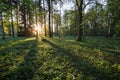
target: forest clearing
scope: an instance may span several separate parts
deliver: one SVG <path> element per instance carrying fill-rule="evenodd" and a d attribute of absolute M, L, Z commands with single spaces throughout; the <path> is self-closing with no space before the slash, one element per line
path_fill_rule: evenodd
<path fill-rule="evenodd" d="M 59 40 L 58 38 L 54 38 L 52 39 L 46 38 L 46 41 L 39 41 L 34 38 L 25 38 L 7 39 L 4 41 L 0 42 L 0 75 L 0 80 L 49 80 L 119 80 L 120 78 L 120 38 L 109 38 L 111 39 L 105 38 L 87 38 L 87 41 L 82 42 L 78 42 L 73 39 L 74 38 L 69 37 L 68 38 L 64 38 Z"/>
<path fill-rule="evenodd" d="M 0 0 L 0 80 L 120 80 L 120 0 Z"/>

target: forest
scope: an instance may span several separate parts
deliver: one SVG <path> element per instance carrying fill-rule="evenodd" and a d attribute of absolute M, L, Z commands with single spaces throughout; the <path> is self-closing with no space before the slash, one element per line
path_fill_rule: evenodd
<path fill-rule="evenodd" d="M 120 0 L 0 0 L 0 80 L 120 80 Z"/>

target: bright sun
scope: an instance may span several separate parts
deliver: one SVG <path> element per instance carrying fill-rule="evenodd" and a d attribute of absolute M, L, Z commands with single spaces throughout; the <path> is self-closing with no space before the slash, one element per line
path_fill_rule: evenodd
<path fill-rule="evenodd" d="M 39 36 L 43 36 L 44 34 L 44 29 L 40 23 L 39 24 L 35 25 L 37 24 L 33 25 L 35 26 L 35 34 Z"/>
<path fill-rule="evenodd" d="M 41 29 L 40 25 L 36 25 L 35 28 L 36 31 L 40 32 L 41 30 Z"/>

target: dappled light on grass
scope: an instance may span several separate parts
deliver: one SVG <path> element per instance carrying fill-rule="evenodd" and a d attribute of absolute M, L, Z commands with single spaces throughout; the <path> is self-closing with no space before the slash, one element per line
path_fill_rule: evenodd
<path fill-rule="evenodd" d="M 120 67 L 120 52 L 119 54 L 120 46 L 119 39 L 115 39 L 109 40 L 105 38 L 89 38 L 88 41 L 80 42 L 68 39 L 62 39 L 52 38 L 54 39 L 44 38 L 47 40 L 42 42 L 41 39 L 29 38 L 22 38 L 24 39 L 9 40 L 6 42 L 0 42 L 0 46 L 1 45 L 6 48 L 0 50 L 0 60 L 0 79 L 4 80 L 8 79 L 17 80 L 75 80 L 119 80 L 120 76 L 119 77 Z M 8 47 L 7 46 L 8 44 L 12 46 Z"/>
<path fill-rule="evenodd" d="M 13 41 L 12 43 L 10 42 L 6 42 L 0 43 L 1 45 L 4 44 L 4 46 L 7 46 L 8 43 L 10 46 L 11 47 L 8 47 L 2 50 L 0 50 L 0 71 L 1 69 L 0 74 L 0 78 L 1 80 L 12 79 L 27 79 L 31 77 L 33 73 L 32 73 L 31 69 L 32 71 L 32 63 L 31 65 L 32 60 L 31 60 L 32 58 L 36 52 L 37 46 L 35 38 L 28 38 L 26 39 L 22 38 L 24 39 L 15 40 L 11 40 L 9 41 Z M 17 42 L 13 42 L 15 41 L 17 41 Z M 34 54 L 33 53 L 34 51 Z"/>
<path fill-rule="evenodd" d="M 74 62 L 74 64 L 76 67 L 79 66 L 78 69 L 79 71 L 83 71 L 81 72 L 83 73 L 85 77 L 90 77 L 94 80 L 95 79 L 100 80 L 98 79 L 102 80 L 106 80 L 119 79 L 119 75 L 120 69 L 119 70 L 120 65 L 119 60 L 120 62 L 120 54 L 119 52 L 116 56 L 116 52 L 113 52 L 112 54 L 108 52 L 106 52 L 103 50 L 105 47 L 112 46 L 117 45 L 115 44 L 120 44 L 119 42 L 120 41 L 115 39 L 109 40 L 104 38 L 100 39 L 96 39 L 98 38 L 94 39 L 93 38 L 94 42 L 90 41 L 90 40 L 83 42 L 77 43 L 79 42 L 69 40 L 65 41 L 61 40 L 61 43 L 56 39 L 49 40 L 49 43 L 53 46 L 58 49 L 58 53 L 61 50 L 63 54 L 69 56 L 70 60 Z M 120 48 L 119 46 L 117 46 L 113 47 L 113 49 L 116 47 L 118 48 L 116 49 Z M 101 46 L 100 43 L 105 46 L 103 47 Z M 114 43 L 112 43 L 112 41 L 117 41 Z M 108 42 L 104 42 L 107 40 L 108 40 Z M 97 44 L 97 40 L 99 43 L 99 44 Z M 105 45 L 108 44 L 110 45 Z"/>
<path fill-rule="evenodd" d="M 36 38 L 32 38 L 26 39 L 27 38 L 23 38 L 21 39 L 13 39 L 9 41 L 6 41 L 0 42 L 1 48 L 0 46 L 0 50 L 1 56 L 3 54 L 4 55 L 10 53 L 12 51 L 14 53 L 15 53 L 17 52 L 15 51 L 20 52 L 19 49 L 21 50 L 27 47 L 24 46 L 27 46 L 23 44 L 25 44 L 26 41 L 26 43 L 31 41 L 35 39 Z"/>

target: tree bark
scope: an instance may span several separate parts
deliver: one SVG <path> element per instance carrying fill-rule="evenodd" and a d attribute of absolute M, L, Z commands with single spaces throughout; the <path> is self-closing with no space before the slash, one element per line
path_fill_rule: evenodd
<path fill-rule="evenodd" d="M 13 21 L 13 17 L 12 10 L 13 12 L 12 7 L 12 2 L 11 5 L 11 20 L 12 32 L 11 30 L 12 34 L 11 32 L 12 37 L 14 37 L 14 26 Z"/>
<path fill-rule="evenodd" d="M 108 37 L 113 37 L 114 33 L 114 29 L 113 26 L 114 26 L 112 22 L 110 25 L 109 23 L 109 26 Z"/>
<path fill-rule="evenodd" d="M 16 14 L 17 24 L 17 34 L 18 36 L 18 32 L 19 22 L 19 5 L 17 4 Z"/>
<path fill-rule="evenodd" d="M 46 26 L 46 14 L 44 14 L 44 25 L 45 35 L 44 33 L 45 37 L 47 37 Z M 45 13 L 45 0 L 43 0 L 43 5 L 44 11 Z"/>
<path fill-rule="evenodd" d="M 51 37 L 53 37 L 53 1 L 51 1 L 51 17 L 52 15 L 51 20 Z"/>
<path fill-rule="evenodd" d="M 45 37 L 47 37 L 46 25 L 46 15 L 44 15 L 44 25 L 45 29 L 44 27 L 45 33 Z"/>
<path fill-rule="evenodd" d="M 108 19 L 109 30 L 108 28 L 108 37 L 113 37 L 114 33 L 114 25 L 115 27 L 114 22 L 112 17 L 113 15 L 111 12 L 107 15 L 111 17 Z"/>
<path fill-rule="evenodd" d="M 83 19 L 82 12 L 83 0 L 80 1 L 80 5 L 79 5 L 77 0 L 76 0 L 77 8 L 78 6 L 79 17 L 79 21 L 78 30 L 77 37 L 77 41 L 82 41 L 83 33 L 82 21 Z"/>
<path fill-rule="evenodd" d="M 5 40 L 5 35 L 3 22 L 3 16 L 1 11 L 1 26 L 2 30 L 1 28 L 2 36 L 2 40 Z"/>
<path fill-rule="evenodd" d="M 24 35 L 26 38 L 27 34 L 27 29 L 26 16 L 26 5 L 24 3 Z"/>
<path fill-rule="evenodd" d="M 51 32 L 51 0 L 48 0 L 48 4 L 49 12 L 49 38 L 51 38 L 52 37 Z"/>
<path fill-rule="evenodd" d="M 36 27 L 38 27 L 37 24 L 38 26 L 38 21 L 37 14 L 37 10 L 35 10 L 35 16 L 36 18 L 35 19 Z M 40 38 L 39 37 L 39 33 L 37 29 L 36 31 L 36 39 Z M 40 26 L 39 25 L 39 27 L 40 27 Z"/>

